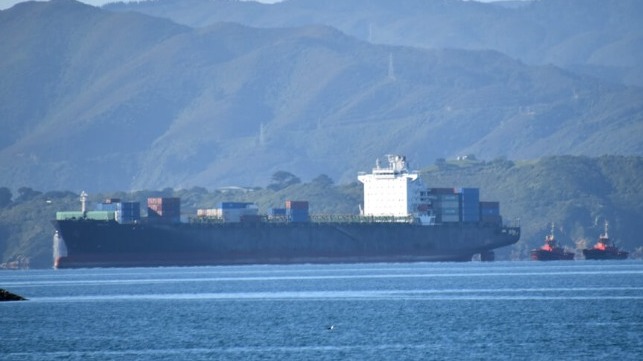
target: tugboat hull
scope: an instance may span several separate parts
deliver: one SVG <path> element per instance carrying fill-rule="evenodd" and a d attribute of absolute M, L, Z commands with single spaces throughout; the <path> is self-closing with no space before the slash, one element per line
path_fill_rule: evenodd
<path fill-rule="evenodd" d="M 560 251 L 548 251 L 540 249 L 531 251 L 531 259 L 538 261 L 547 261 L 570 260 L 574 260 L 575 253 L 562 250 Z"/>
<path fill-rule="evenodd" d="M 623 260 L 628 258 L 629 253 L 624 251 L 614 251 L 595 249 L 583 249 L 583 254 L 587 260 Z"/>

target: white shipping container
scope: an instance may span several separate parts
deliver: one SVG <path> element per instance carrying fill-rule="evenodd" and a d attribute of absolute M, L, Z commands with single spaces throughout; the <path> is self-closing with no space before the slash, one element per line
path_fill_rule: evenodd
<path fill-rule="evenodd" d="M 220 218 L 222 214 L 221 209 L 217 208 L 214 208 L 210 209 L 198 209 L 197 212 L 197 216 L 202 217 L 218 217 Z"/>

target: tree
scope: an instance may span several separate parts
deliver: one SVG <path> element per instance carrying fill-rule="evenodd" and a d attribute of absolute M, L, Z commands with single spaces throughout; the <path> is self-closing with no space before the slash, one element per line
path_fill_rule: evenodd
<path fill-rule="evenodd" d="M 16 201 L 18 201 L 22 202 L 31 200 L 42 194 L 42 192 L 36 191 L 29 187 L 20 187 L 18 190 L 19 195 Z"/>
<path fill-rule="evenodd" d="M 12 203 L 12 194 L 8 187 L 0 187 L 0 207 L 5 207 Z"/>
<path fill-rule="evenodd" d="M 324 174 L 320 174 L 320 175 L 313 179 L 311 183 L 316 184 L 325 187 L 333 186 L 334 182 L 328 175 Z"/>
<path fill-rule="evenodd" d="M 291 185 L 302 183 L 301 182 L 300 178 L 289 172 L 280 170 L 280 171 L 275 172 L 272 176 L 271 180 L 272 182 L 267 188 L 274 191 L 278 191 L 283 189 Z"/>

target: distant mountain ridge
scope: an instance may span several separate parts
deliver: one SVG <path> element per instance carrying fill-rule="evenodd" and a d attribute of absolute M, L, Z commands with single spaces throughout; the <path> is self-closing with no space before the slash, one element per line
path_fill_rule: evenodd
<path fill-rule="evenodd" d="M 197 29 L 141 14 L 103 10 L 68 0 L 19 4 L 0 13 L 0 33 L 12 35 L 0 38 L 0 68 L 0 118 L 5 131 L 0 134 L 0 184 L 15 188 L 28 186 L 43 190 L 60 189 L 100 191 L 202 186 L 210 188 L 232 185 L 265 185 L 276 170 L 287 170 L 307 180 L 324 173 L 341 182 L 354 181 L 357 171 L 369 169 L 375 158 L 391 151 L 407 154 L 413 165 L 429 165 L 437 158 L 473 153 L 483 160 L 501 157 L 524 159 L 556 154 L 595 155 L 610 154 L 643 155 L 643 90 L 576 75 L 553 66 L 529 66 L 493 50 L 426 49 L 370 44 L 323 25 L 268 29 L 221 22 Z"/>
<path fill-rule="evenodd" d="M 551 64 L 618 83 L 643 86 L 643 28 L 639 25 L 643 16 L 643 2 L 636 0 L 547 0 L 512 2 L 486 2 L 451 0 L 288 0 L 274 4 L 260 4 L 253 2 L 229 0 L 157 0 L 105 5 L 107 9 L 135 11 L 170 19 L 182 24 L 199 27 L 221 21 L 230 21 L 256 27 L 287 27 L 322 24 L 334 27 L 350 35 L 373 43 L 401 45 L 428 48 L 492 49 L 533 65 Z"/>

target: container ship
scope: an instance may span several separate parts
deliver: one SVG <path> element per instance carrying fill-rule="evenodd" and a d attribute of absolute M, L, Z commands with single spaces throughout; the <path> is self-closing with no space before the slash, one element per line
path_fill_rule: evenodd
<path fill-rule="evenodd" d="M 587 249 L 583 249 L 583 254 L 587 260 L 622 260 L 628 258 L 629 252 L 621 250 L 613 244 L 608 235 L 608 223 L 606 220 L 604 233 L 600 234 L 597 243 L 591 248 Z"/>
<path fill-rule="evenodd" d="M 544 245 L 539 248 L 531 250 L 530 254 L 531 260 L 543 261 L 566 260 L 573 260 L 575 256 L 575 253 L 567 250 L 564 248 L 559 246 L 555 238 L 554 233 L 554 224 L 552 224 L 551 230 L 550 234 L 545 237 Z"/>
<path fill-rule="evenodd" d="M 320 215 L 309 212 L 308 201 L 287 200 L 284 207 L 271 209 L 263 215 L 255 204 L 244 202 L 220 202 L 216 208 L 200 209 L 186 221 L 181 220 L 181 203 L 179 198 L 147 198 L 147 217 L 142 217 L 139 202 L 123 202 L 119 199 L 109 199 L 96 205 L 95 210 L 87 211 L 85 193 L 81 193 L 81 211 L 56 212 L 54 244 L 54 268 L 191 266 L 214 265 L 321 263 L 470 261 L 474 255 L 484 261 L 493 260 L 495 249 L 516 243 L 520 236 L 520 225 L 504 225 L 497 202 L 480 201 L 479 188 L 428 188 L 419 178 L 418 172 L 409 170 L 405 155 L 387 155 L 388 165 L 382 167 L 378 159 L 371 173 L 360 172 L 357 178 L 363 184 L 364 198 L 358 215 Z"/>

